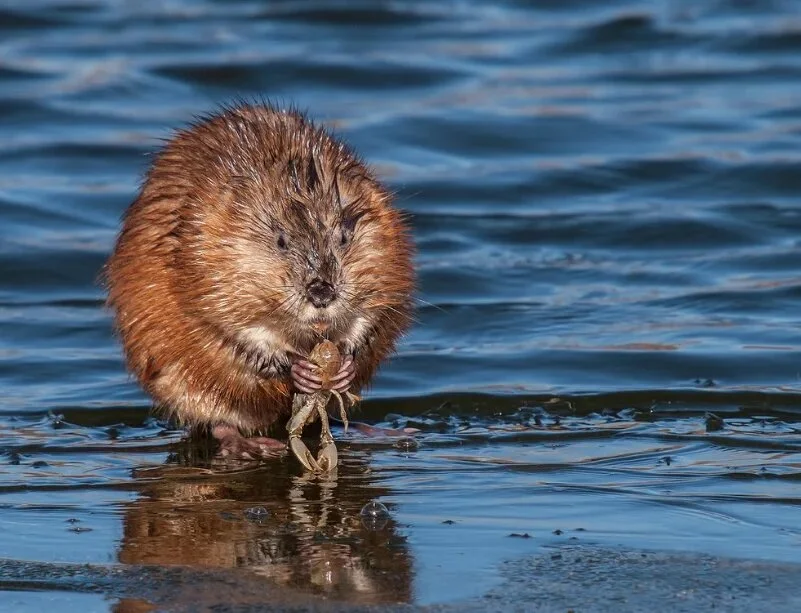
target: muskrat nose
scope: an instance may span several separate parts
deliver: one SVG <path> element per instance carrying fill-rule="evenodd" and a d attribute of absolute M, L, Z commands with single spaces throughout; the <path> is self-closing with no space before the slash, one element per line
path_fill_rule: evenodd
<path fill-rule="evenodd" d="M 317 308 L 323 308 L 328 306 L 336 297 L 336 292 L 334 288 L 331 284 L 316 277 L 306 288 L 307 299 Z"/>

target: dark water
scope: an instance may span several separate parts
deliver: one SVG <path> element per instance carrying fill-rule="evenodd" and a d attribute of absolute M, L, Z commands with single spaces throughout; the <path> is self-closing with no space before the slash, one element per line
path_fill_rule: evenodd
<path fill-rule="evenodd" d="M 238 569 L 239 576 L 356 602 L 437 602 L 477 595 L 496 584 L 498 563 L 566 540 L 782 561 L 801 561 L 801 198 L 801 23 L 798 3 L 779 1 L 593 2 L 589 1 L 333 2 L 27 0 L 0 4 L 0 556 L 18 573 L 0 580 L 2 610 L 127 610 L 110 589 L 86 587 L 81 578 L 47 579 L 65 564 L 186 566 L 190 569 Z M 413 216 L 421 281 L 419 323 L 377 381 L 361 417 L 371 423 L 420 427 L 416 447 L 339 431 L 341 468 L 332 483 L 307 479 L 290 460 L 240 468 L 222 464 L 149 415 L 149 402 L 125 373 L 96 278 L 151 153 L 172 128 L 237 96 L 293 101 L 336 129 L 377 168 Z M 358 510 L 371 499 L 388 505 L 392 519 L 381 531 L 364 528 Z M 169 595 L 144 597 L 169 606 Z M 263 506 L 265 518 L 244 513 Z"/>

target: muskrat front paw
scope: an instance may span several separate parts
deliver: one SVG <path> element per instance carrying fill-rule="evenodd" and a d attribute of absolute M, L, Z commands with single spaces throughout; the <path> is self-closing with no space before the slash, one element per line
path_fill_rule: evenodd
<path fill-rule="evenodd" d="M 355 377 L 356 373 L 355 366 L 355 362 L 352 356 L 350 356 L 345 359 L 336 375 L 330 379 L 331 386 L 330 389 L 341 394 L 347 392 Z"/>
<path fill-rule="evenodd" d="M 302 359 L 294 362 L 291 368 L 291 377 L 296 390 L 308 394 L 312 394 L 322 388 L 322 378 L 316 372 L 318 368 L 315 364 Z"/>

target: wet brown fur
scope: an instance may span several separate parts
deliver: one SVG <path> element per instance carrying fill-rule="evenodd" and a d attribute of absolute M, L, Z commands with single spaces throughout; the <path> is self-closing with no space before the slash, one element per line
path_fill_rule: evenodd
<path fill-rule="evenodd" d="M 293 356 L 307 356 L 320 337 L 312 324 L 313 310 L 302 295 L 311 278 L 322 277 L 336 286 L 339 296 L 326 312 L 327 336 L 355 358 L 356 371 L 353 392 L 368 384 L 379 364 L 390 355 L 411 320 L 413 279 L 411 240 L 401 214 L 391 206 L 391 197 L 369 170 L 345 145 L 295 111 L 279 111 L 267 105 L 241 105 L 223 110 L 176 134 L 155 158 L 139 194 L 126 213 L 117 243 L 105 269 L 109 305 L 113 308 L 128 367 L 155 401 L 180 423 L 196 426 L 233 425 L 246 434 L 264 432 L 277 419 L 289 416 L 291 405 L 290 365 Z"/>

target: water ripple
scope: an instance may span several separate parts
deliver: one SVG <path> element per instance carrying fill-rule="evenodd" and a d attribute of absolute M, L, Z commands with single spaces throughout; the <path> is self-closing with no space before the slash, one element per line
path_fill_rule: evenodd
<path fill-rule="evenodd" d="M 800 456 L 801 263 L 798 136 L 801 132 L 801 39 L 794 2 L 632 1 L 372 2 L 174 0 L 157 2 L 33 0 L 0 8 L 0 302 L 0 528 L 0 556 L 20 560 L 248 568 L 260 578 L 356 602 L 432 602 L 491 580 L 489 566 L 528 547 L 574 538 L 610 545 L 684 549 L 779 560 L 797 559 Z M 416 427 L 415 444 L 337 429 L 341 464 L 336 482 L 308 480 L 288 459 L 248 467 L 224 462 L 206 445 L 147 415 L 150 403 L 125 372 L 97 276 L 151 154 L 173 129 L 237 97 L 293 102 L 346 138 L 390 185 L 414 226 L 420 276 L 418 324 L 377 380 L 356 420 L 388 428 Z M 369 533 L 358 514 L 364 504 L 381 497 L 393 517 L 385 531 Z M 263 507 L 256 524 L 244 512 Z"/>

